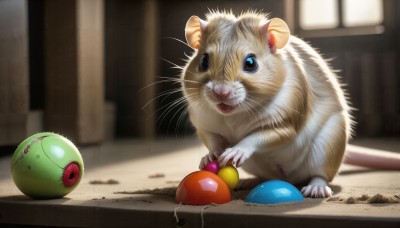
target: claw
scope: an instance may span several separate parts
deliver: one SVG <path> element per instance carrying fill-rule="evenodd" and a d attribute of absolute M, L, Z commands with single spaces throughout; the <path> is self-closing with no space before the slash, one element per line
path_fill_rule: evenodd
<path fill-rule="evenodd" d="M 233 166 L 234 165 L 238 165 L 238 161 L 240 161 L 241 157 L 237 156 L 236 155 L 232 161 Z"/>
<path fill-rule="evenodd" d="M 200 170 L 204 168 L 207 164 L 212 162 L 218 159 L 218 154 L 214 152 L 215 153 L 210 153 L 206 155 L 201 159 L 199 167 Z"/>
<path fill-rule="evenodd" d="M 220 165 L 220 167 L 225 167 L 226 165 L 229 161 L 230 160 L 235 157 L 236 154 L 232 152 L 232 149 L 227 149 L 220 157 L 218 161 Z"/>
<path fill-rule="evenodd" d="M 327 186 L 327 184 L 325 180 L 319 177 L 315 177 L 309 184 L 309 185 L 302 188 L 301 191 L 304 197 L 319 198 L 324 198 L 331 197 L 333 193 L 329 186 Z"/>
<path fill-rule="evenodd" d="M 220 164 L 221 168 L 222 167 L 226 166 L 229 161 L 232 161 L 232 164 L 236 166 L 236 167 L 240 167 L 246 161 L 249 156 L 249 152 L 240 148 L 228 148 L 230 149 L 226 149 L 224 153 L 222 153 L 218 160 Z"/>

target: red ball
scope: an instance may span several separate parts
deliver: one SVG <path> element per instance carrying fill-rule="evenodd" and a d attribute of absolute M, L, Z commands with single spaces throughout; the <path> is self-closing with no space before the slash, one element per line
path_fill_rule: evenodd
<path fill-rule="evenodd" d="M 181 204 L 190 205 L 197 205 L 220 204 L 227 203 L 231 201 L 231 195 L 230 190 L 226 183 L 214 173 L 207 171 L 196 171 L 186 176 L 180 183 L 177 189 L 176 194 L 176 201 Z"/>
<path fill-rule="evenodd" d="M 219 166 L 218 162 L 212 161 L 214 162 L 211 162 L 204 166 L 204 168 L 202 170 L 208 171 L 213 173 L 217 174 L 219 170 Z"/>

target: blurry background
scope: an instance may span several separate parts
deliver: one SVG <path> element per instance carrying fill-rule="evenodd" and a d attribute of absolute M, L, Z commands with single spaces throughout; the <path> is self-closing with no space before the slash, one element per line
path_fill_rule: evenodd
<path fill-rule="evenodd" d="M 190 55 L 193 51 L 172 37 L 184 41 L 184 27 L 187 19 L 192 15 L 203 17 L 211 9 L 230 9 L 237 14 L 248 9 L 260 10 L 270 13 L 270 17 L 281 17 L 287 22 L 293 34 L 307 40 L 328 59 L 341 77 L 355 110 L 353 114 L 357 122 L 356 137 L 400 136 L 400 81 L 399 77 L 400 19 L 400 0 L 234 0 L 168 1 L 146 0 L 0 0 L 0 146 L 16 145 L 29 135 L 41 131 L 53 131 L 64 135 L 81 145 L 97 143 L 116 138 L 152 138 L 193 136 L 194 132 L 184 112 L 184 105 L 172 105 L 182 97 L 178 84 L 165 78 L 179 78 L 180 70 L 173 68 L 174 64 L 184 66 L 185 53 Z"/>

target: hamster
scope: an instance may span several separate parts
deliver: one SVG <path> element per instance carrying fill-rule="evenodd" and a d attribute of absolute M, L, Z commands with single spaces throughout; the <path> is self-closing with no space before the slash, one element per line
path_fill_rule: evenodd
<path fill-rule="evenodd" d="M 185 35 L 187 43 L 194 51 L 183 70 L 181 83 L 183 93 L 188 105 L 189 117 L 199 137 L 209 151 L 200 161 L 200 168 L 216 159 L 222 167 L 230 163 L 258 177 L 262 180 L 281 179 L 296 185 L 307 183 L 301 190 L 304 196 L 322 198 L 332 196 L 332 192 L 328 184 L 335 176 L 344 157 L 346 146 L 352 134 L 353 121 L 350 113 L 351 109 L 337 76 L 320 54 L 303 40 L 291 35 L 288 27 L 284 21 L 278 18 L 269 19 L 265 14 L 254 12 L 247 12 L 237 16 L 232 13 L 215 11 L 208 14 L 207 19 L 203 20 L 196 16 L 190 17 L 186 24 Z"/>

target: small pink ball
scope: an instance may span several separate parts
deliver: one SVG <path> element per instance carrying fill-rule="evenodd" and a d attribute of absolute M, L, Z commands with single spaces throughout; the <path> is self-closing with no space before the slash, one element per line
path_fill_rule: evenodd
<path fill-rule="evenodd" d="M 203 169 L 205 171 L 207 171 L 217 174 L 219 170 L 219 167 L 218 162 L 214 161 L 212 162 L 211 162 L 204 166 Z"/>

